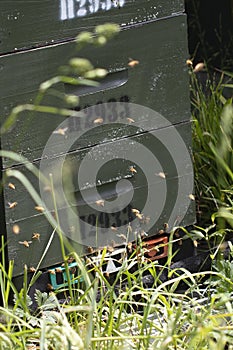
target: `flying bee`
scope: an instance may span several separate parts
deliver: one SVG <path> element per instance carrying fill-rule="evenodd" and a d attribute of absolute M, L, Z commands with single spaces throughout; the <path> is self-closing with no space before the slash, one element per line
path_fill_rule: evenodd
<path fill-rule="evenodd" d="M 137 170 L 133 167 L 135 166 L 130 166 L 129 170 L 130 170 L 131 173 L 137 173 Z"/>
<path fill-rule="evenodd" d="M 18 235 L 20 233 L 20 229 L 19 225 L 15 224 L 14 226 L 13 224 L 12 230 L 14 234 Z"/>
<path fill-rule="evenodd" d="M 33 233 L 32 239 L 34 239 L 40 241 L 40 234 L 38 233 Z"/>
<path fill-rule="evenodd" d="M 98 200 L 94 203 L 96 203 L 96 205 L 104 207 L 105 201 L 101 199 L 99 200 Z"/>
<path fill-rule="evenodd" d="M 140 214 L 140 211 L 137 209 L 132 208 L 131 210 L 133 214 L 134 212 L 135 216 L 136 214 Z"/>
<path fill-rule="evenodd" d="M 164 223 L 164 231 L 166 232 L 169 228 L 169 227 L 168 223 Z"/>
<path fill-rule="evenodd" d="M 8 186 L 9 188 L 15 190 L 16 187 L 15 186 L 13 183 L 9 183 Z"/>
<path fill-rule="evenodd" d="M 193 72 L 196 73 L 200 71 L 203 71 L 205 68 L 205 64 L 202 62 L 199 63 L 194 67 Z"/>
<path fill-rule="evenodd" d="M 19 244 L 23 245 L 27 248 L 29 248 L 29 247 L 32 242 L 33 241 L 28 241 L 24 240 L 26 241 L 19 241 Z"/>
<path fill-rule="evenodd" d="M 143 219 L 143 223 L 147 225 L 149 224 L 151 219 L 150 218 L 149 216 L 145 216 Z"/>
<path fill-rule="evenodd" d="M 163 172 L 159 172 L 158 174 L 154 174 L 156 175 L 163 179 L 166 179 L 166 174 Z"/>
<path fill-rule="evenodd" d="M 44 192 L 51 192 L 52 191 L 50 186 L 46 186 L 43 188 Z"/>
<path fill-rule="evenodd" d="M 194 201 L 195 201 L 195 196 L 193 194 L 189 194 L 189 198 Z"/>
<path fill-rule="evenodd" d="M 102 124 L 104 120 L 103 121 L 103 117 L 102 119 L 101 117 L 96 119 L 92 122 L 95 124 Z"/>
<path fill-rule="evenodd" d="M 111 226 L 111 230 L 113 231 L 117 231 L 118 230 L 115 226 Z"/>
<path fill-rule="evenodd" d="M 8 201 L 9 209 L 12 209 L 16 207 L 18 203 L 16 202 L 11 202 L 13 203 L 9 202 Z"/>
<path fill-rule="evenodd" d="M 37 210 L 39 212 L 43 212 L 45 209 L 41 206 L 35 206 L 35 210 Z"/>
<path fill-rule="evenodd" d="M 138 60 L 130 59 L 129 63 L 128 61 L 128 66 L 132 68 L 138 65 L 139 63 L 139 61 Z"/>
<path fill-rule="evenodd" d="M 142 213 L 137 213 L 135 214 L 136 216 L 139 220 L 143 220 L 144 216 Z"/>
<path fill-rule="evenodd" d="M 90 253 L 90 254 L 94 252 L 94 251 L 93 247 L 89 246 L 87 249 L 88 253 Z"/>
<path fill-rule="evenodd" d="M 131 118 L 127 118 L 127 121 L 130 123 L 134 123 L 135 121 L 135 120 Z"/>
<path fill-rule="evenodd" d="M 194 66 L 193 65 L 193 64 L 192 60 L 188 59 L 186 61 L 186 65 L 190 67 Z"/>
<path fill-rule="evenodd" d="M 68 129 L 68 127 L 64 127 L 66 128 L 60 128 L 54 131 L 53 130 L 53 134 L 58 134 L 64 136 L 65 136 Z"/>

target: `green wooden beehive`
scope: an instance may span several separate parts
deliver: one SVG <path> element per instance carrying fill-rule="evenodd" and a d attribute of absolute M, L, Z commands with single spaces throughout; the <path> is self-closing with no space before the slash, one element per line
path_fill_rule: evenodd
<path fill-rule="evenodd" d="M 91 60 L 94 66 L 106 68 L 110 73 L 100 83 L 98 87 L 59 85 L 60 92 L 80 96 L 80 103 L 76 111 L 92 106 L 81 121 L 59 115 L 24 112 L 20 114 L 11 130 L 1 136 L 1 148 L 19 153 L 39 168 L 48 167 L 46 175 L 52 173 L 55 186 L 57 173 L 63 168 L 62 180 L 69 178 L 72 195 L 67 202 L 58 201 L 58 210 L 65 233 L 71 240 L 78 252 L 84 253 L 87 246 L 104 246 L 112 242 L 121 243 L 121 227 L 136 219 L 132 209 L 138 209 L 145 217 L 155 221 L 148 231 L 149 235 L 156 234 L 168 221 L 170 226 L 192 224 L 195 219 L 193 203 L 188 200 L 192 191 L 192 167 L 190 163 L 191 141 L 190 109 L 187 71 L 185 65 L 187 54 L 186 17 L 183 13 L 183 1 L 177 0 L 169 2 L 165 0 L 142 1 L 112 0 L 92 1 L 59 0 L 26 2 L 1 1 L 0 53 L 0 102 L 2 123 L 16 104 L 31 103 L 36 95 L 40 83 L 56 75 L 59 67 L 76 55 L 74 38 L 79 31 L 93 29 L 96 25 L 111 21 L 120 24 L 122 29 L 118 36 L 101 48 L 87 47 L 78 54 Z M 25 264 L 30 267 L 37 265 L 47 245 L 53 230 L 42 212 L 35 211 L 35 202 L 20 181 L 9 177 L 4 187 L 3 211 L 6 230 L 8 257 L 15 261 L 14 276 L 20 275 Z M 79 169 L 84 157 L 93 157 L 93 169 L 104 155 L 106 164 L 99 172 L 95 182 L 85 180 L 78 183 Z M 21 161 L 2 158 L 3 178 L 9 169 L 20 170 L 38 191 L 43 192 L 43 188 L 39 188 L 39 182 Z M 55 234 L 42 266 L 47 267 L 62 261 L 58 238 Z M 133 197 L 128 204 L 111 212 L 106 212 L 104 203 L 116 199 L 116 187 L 119 180 L 123 180 L 118 194 L 123 205 L 127 195 L 133 191 Z M 160 167 L 156 172 L 150 159 L 138 166 L 136 161 L 142 147 L 153 155 Z M 67 150 L 67 138 L 70 132 L 78 137 Z M 47 96 L 46 104 L 56 104 L 56 98 Z M 130 58 L 139 62 L 134 68 L 128 65 Z M 98 206 L 95 188 L 104 202 Z M 20 234 L 14 234 L 14 225 L 20 226 Z M 136 111 L 132 106 L 128 109 L 126 103 L 138 104 Z M 32 239 L 34 233 L 40 233 L 40 240 Z M 92 126 L 98 118 L 102 119 L 101 125 Z M 135 231 L 129 233 L 129 240 L 135 239 Z M 31 241 L 28 248 L 18 242 Z M 79 216 L 75 216 L 70 219 L 70 209 Z M 145 213 L 143 209 L 148 197 L 149 202 Z M 65 134 L 57 132 L 62 124 Z M 103 234 L 97 233 L 101 227 L 106 229 Z M 46 148 L 52 134 L 51 148 Z M 114 121 L 115 105 L 118 113 Z M 172 138 L 182 139 L 182 148 L 180 142 Z M 84 223 L 89 223 L 90 231 Z M 7 184 L 14 184 L 15 189 Z M 163 202 L 162 210 L 158 209 Z M 51 203 L 50 212 L 54 209 Z"/>

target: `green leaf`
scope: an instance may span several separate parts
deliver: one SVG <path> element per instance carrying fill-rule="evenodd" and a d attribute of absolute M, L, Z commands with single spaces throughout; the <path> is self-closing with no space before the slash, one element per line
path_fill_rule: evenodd
<path fill-rule="evenodd" d="M 36 290 L 35 293 L 35 299 L 39 308 L 42 310 L 54 310 L 58 305 L 57 299 L 56 299 L 55 295 L 46 293 L 47 292 L 41 292 L 40 290 Z"/>

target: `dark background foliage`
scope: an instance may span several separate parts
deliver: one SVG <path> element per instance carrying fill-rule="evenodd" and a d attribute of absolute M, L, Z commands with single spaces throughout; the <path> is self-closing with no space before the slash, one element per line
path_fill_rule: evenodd
<path fill-rule="evenodd" d="M 233 60 L 232 56 L 233 50 L 233 0 L 186 0 L 185 3 L 186 11 L 188 16 L 189 36 L 189 48 L 190 54 L 194 59 L 194 64 L 195 64 L 201 61 L 206 61 L 210 66 L 232 70 L 233 66 Z"/>

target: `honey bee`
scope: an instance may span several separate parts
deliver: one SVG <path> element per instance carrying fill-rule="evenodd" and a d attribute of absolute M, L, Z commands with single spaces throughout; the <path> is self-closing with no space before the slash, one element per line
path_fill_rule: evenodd
<path fill-rule="evenodd" d="M 69 270 L 72 275 L 76 274 L 77 269 L 76 269 L 75 265 L 74 267 L 70 267 Z"/>
<path fill-rule="evenodd" d="M 69 256 L 67 260 L 68 264 L 72 263 L 73 261 L 74 263 L 75 258 L 73 256 Z"/>
<path fill-rule="evenodd" d="M 9 208 L 12 209 L 16 207 L 18 203 L 16 202 L 11 202 L 13 203 L 9 202 L 8 201 Z"/>
<path fill-rule="evenodd" d="M 194 247 L 196 247 L 197 249 L 198 244 L 197 240 L 195 240 L 193 241 Z"/>
<path fill-rule="evenodd" d="M 114 252 L 114 247 L 112 246 L 107 246 L 107 251 L 111 253 Z"/>
<path fill-rule="evenodd" d="M 166 174 L 164 172 L 160 172 L 157 174 L 156 175 L 163 179 L 166 179 Z"/>
<path fill-rule="evenodd" d="M 45 191 L 43 192 L 51 192 L 51 187 L 49 186 L 45 186 L 43 190 Z"/>
<path fill-rule="evenodd" d="M 130 253 L 132 253 L 132 242 L 129 242 L 127 245 L 127 247 Z"/>
<path fill-rule="evenodd" d="M 169 228 L 169 227 L 168 223 L 164 223 L 164 227 L 165 233 Z"/>
<path fill-rule="evenodd" d="M 101 117 L 96 119 L 92 122 L 95 124 L 102 124 L 104 120 L 103 121 L 103 117 L 102 119 Z"/>
<path fill-rule="evenodd" d="M 33 267 L 30 267 L 29 270 L 29 271 L 33 273 L 37 270 Z"/>
<path fill-rule="evenodd" d="M 58 268 L 56 268 L 55 271 L 57 273 L 62 273 L 62 269 Z"/>
<path fill-rule="evenodd" d="M 98 200 L 94 203 L 96 203 L 96 205 L 104 207 L 104 205 L 105 201 L 101 199 L 99 200 Z"/>
<path fill-rule="evenodd" d="M 55 270 L 48 270 L 48 273 L 54 275 L 56 274 Z"/>
<path fill-rule="evenodd" d="M 150 221 L 150 217 L 149 216 L 145 216 L 147 217 L 144 217 L 143 222 L 147 225 L 148 225 Z"/>
<path fill-rule="evenodd" d="M 90 247 L 90 245 L 87 249 L 88 253 L 90 253 L 90 254 L 94 252 L 94 251 L 93 247 Z"/>
<path fill-rule="evenodd" d="M 200 71 L 203 71 L 205 67 L 205 64 L 202 62 L 199 63 L 194 67 L 193 72 L 196 73 Z"/>
<path fill-rule="evenodd" d="M 117 228 L 115 226 L 111 226 L 111 230 L 113 231 L 117 231 Z"/>
<path fill-rule="evenodd" d="M 65 136 L 66 133 L 68 129 L 68 127 L 64 127 L 66 128 L 60 128 L 54 131 L 53 130 L 53 134 L 58 134 L 64 136 Z"/>
<path fill-rule="evenodd" d="M 38 233 L 33 233 L 32 239 L 34 239 L 40 241 L 40 234 Z"/>
<path fill-rule="evenodd" d="M 18 234 L 20 233 L 20 227 L 16 224 L 14 225 L 13 225 L 12 229 L 13 233 L 17 235 Z"/>
<path fill-rule="evenodd" d="M 47 288 L 49 291 L 53 291 L 54 290 L 53 286 L 49 283 L 47 284 Z"/>
<path fill-rule="evenodd" d="M 32 242 L 33 241 L 28 241 L 24 240 L 26 241 L 19 241 L 19 244 L 23 245 L 27 248 L 29 248 L 29 247 Z"/>
<path fill-rule="evenodd" d="M 158 231 L 159 235 L 161 235 L 165 233 L 166 232 L 162 229 Z"/>
<path fill-rule="evenodd" d="M 131 208 L 132 213 L 136 214 L 140 214 L 140 211 L 137 209 L 132 208 L 132 210 Z"/>
<path fill-rule="evenodd" d="M 131 173 L 137 173 L 137 170 L 133 167 L 135 166 L 130 166 L 130 169 L 129 169 Z"/>
<path fill-rule="evenodd" d="M 140 61 L 136 60 L 131 59 L 128 63 L 128 66 L 132 68 L 138 65 L 140 63 L 138 62 Z"/>
<path fill-rule="evenodd" d="M 135 121 L 135 120 L 131 118 L 127 118 L 127 121 L 130 123 L 134 123 Z"/>
<path fill-rule="evenodd" d="M 15 186 L 13 183 L 9 183 L 8 186 L 9 188 L 15 190 L 16 187 Z"/>
<path fill-rule="evenodd" d="M 192 60 L 188 59 L 186 61 L 186 65 L 190 67 L 194 66 L 193 65 L 193 64 Z"/>
<path fill-rule="evenodd" d="M 189 198 L 194 201 L 195 201 L 195 196 L 193 194 L 189 194 Z"/>
<path fill-rule="evenodd" d="M 144 237 L 148 236 L 148 233 L 144 232 L 146 231 L 142 231 L 140 232 L 140 236 L 143 240 Z"/>
<path fill-rule="evenodd" d="M 37 210 L 39 212 L 43 212 L 45 209 L 41 206 L 35 206 L 35 210 Z"/>
<path fill-rule="evenodd" d="M 135 214 L 136 216 L 139 220 L 143 220 L 144 216 L 144 215 L 140 213 L 137 213 Z"/>

